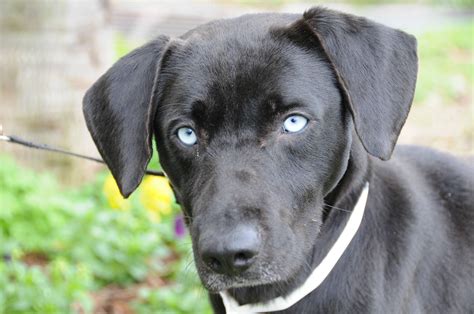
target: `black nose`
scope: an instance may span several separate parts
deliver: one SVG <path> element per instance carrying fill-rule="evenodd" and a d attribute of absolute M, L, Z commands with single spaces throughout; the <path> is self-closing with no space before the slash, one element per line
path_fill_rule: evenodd
<path fill-rule="evenodd" d="M 207 236 L 203 237 L 203 241 L 200 241 L 200 245 L 201 257 L 205 264 L 210 267 L 213 271 L 223 274 L 234 275 L 242 272 L 249 268 L 255 261 L 260 245 L 260 240 L 257 232 L 254 228 L 247 226 L 240 226 L 229 232 L 222 234 L 217 234 L 212 237 Z"/>

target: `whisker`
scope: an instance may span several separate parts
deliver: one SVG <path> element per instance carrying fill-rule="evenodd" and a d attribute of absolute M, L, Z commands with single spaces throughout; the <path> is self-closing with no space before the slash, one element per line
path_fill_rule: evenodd
<path fill-rule="evenodd" d="M 184 272 L 188 273 L 189 272 L 191 271 L 191 268 L 194 262 L 194 259 L 193 258 L 189 258 L 191 259 L 189 260 L 184 268 Z M 188 254 L 188 258 L 190 257 Z"/>
<path fill-rule="evenodd" d="M 190 246 L 188 247 L 192 248 L 192 242 L 190 241 L 185 241 L 184 239 L 184 241 L 176 243 L 175 244 L 176 247 L 182 247 L 187 246 L 185 247 Z"/>

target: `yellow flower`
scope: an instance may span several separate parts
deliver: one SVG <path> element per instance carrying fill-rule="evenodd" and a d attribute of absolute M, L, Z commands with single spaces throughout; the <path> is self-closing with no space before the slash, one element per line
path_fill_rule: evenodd
<path fill-rule="evenodd" d="M 121 209 L 125 210 L 129 208 L 130 204 L 128 200 L 123 198 L 120 192 L 115 180 L 111 174 L 109 174 L 106 178 L 103 187 L 103 192 L 108 202 L 110 207 L 117 209 Z"/>
<path fill-rule="evenodd" d="M 164 177 L 152 176 L 146 176 L 143 181 L 141 185 L 140 201 L 143 205 L 150 213 L 155 220 L 159 221 L 161 216 L 165 215 L 169 215 L 172 211 L 172 207 L 174 200 L 174 196 L 171 188 L 169 184 L 168 179 Z"/>

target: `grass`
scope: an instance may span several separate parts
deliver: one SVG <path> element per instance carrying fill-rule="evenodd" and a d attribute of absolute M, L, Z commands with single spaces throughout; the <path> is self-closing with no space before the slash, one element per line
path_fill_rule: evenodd
<path fill-rule="evenodd" d="M 423 34 L 418 38 L 419 68 L 419 73 L 415 98 L 415 104 L 422 104 L 431 101 L 436 98 L 440 99 L 447 105 L 464 103 L 468 105 L 472 104 L 472 90 L 474 82 L 474 22 L 451 26 L 444 29 L 431 31 Z"/>

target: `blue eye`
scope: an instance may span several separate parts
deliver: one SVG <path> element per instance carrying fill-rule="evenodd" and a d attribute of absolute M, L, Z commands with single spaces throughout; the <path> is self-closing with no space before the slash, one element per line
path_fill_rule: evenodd
<path fill-rule="evenodd" d="M 188 127 L 182 127 L 178 129 L 177 134 L 178 138 L 183 144 L 187 146 L 191 146 L 197 143 L 197 137 L 195 132 L 192 128 Z"/>
<path fill-rule="evenodd" d="M 289 133 L 293 133 L 301 131 L 307 124 L 308 123 L 308 119 L 303 116 L 299 115 L 291 115 L 285 120 L 283 125 L 284 129 L 285 132 Z"/>

